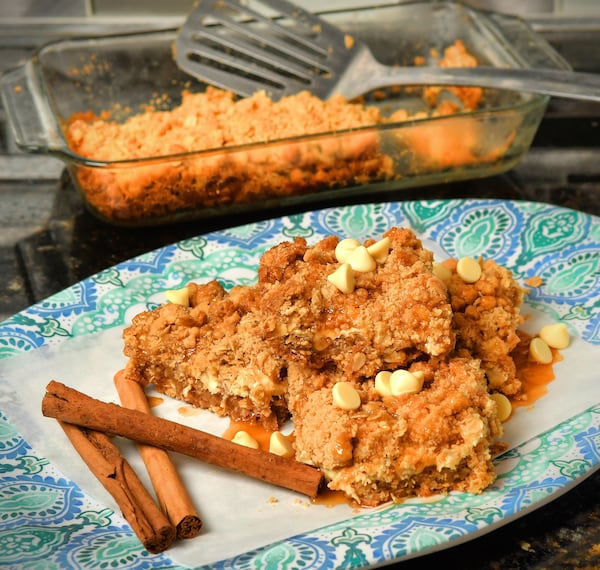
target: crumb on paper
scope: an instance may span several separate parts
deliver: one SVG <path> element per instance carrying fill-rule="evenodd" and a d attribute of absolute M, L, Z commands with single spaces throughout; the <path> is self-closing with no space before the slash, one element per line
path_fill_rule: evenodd
<path fill-rule="evenodd" d="M 525 285 L 526 285 L 533 288 L 537 288 L 543 285 L 543 281 L 541 277 L 537 276 L 532 276 L 524 281 Z"/>
<path fill-rule="evenodd" d="M 299 498 L 295 498 L 297 499 L 294 499 L 293 504 L 300 507 L 307 508 L 310 506 L 310 503 L 306 501 Z"/>

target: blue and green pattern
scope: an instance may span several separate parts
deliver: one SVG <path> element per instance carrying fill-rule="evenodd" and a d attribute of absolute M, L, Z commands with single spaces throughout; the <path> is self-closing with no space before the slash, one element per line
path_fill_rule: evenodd
<path fill-rule="evenodd" d="M 153 251 L 99 273 L 27 309 L 0 324 L 0 403 L 11 394 L 3 392 L 1 360 L 49 345 L 57 345 L 82 336 L 124 326 L 133 307 L 139 310 L 156 306 L 161 291 L 181 286 L 190 280 L 219 279 L 226 287 L 254 282 L 261 253 L 278 242 L 300 236 L 312 242 L 332 233 L 363 239 L 377 236 L 393 225 L 412 227 L 422 238 L 437 245 L 450 256 L 485 255 L 510 268 L 520 281 L 539 275 L 544 285 L 532 289 L 526 303 L 552 319 L 566 321 L 571 331 L 597 352 L 600 342 L 600 220 L 579 212 L 536 203 L 489 200 L 453 200 L 355 205 L 304 213 L 202 235 Z M 527 443 L 498 457 L 499 480 L 482 495 L 456 493 L 432 502 L 415 500 L 374 510 L 211 565 L 215 568 L 249 569 L 258 568 L 363 568 L 445 547 L 487 531 L 506 519 L 528 512 L 576 483 L 600 466 L 600 402 L 590 402 L 590 408 Z M 74 481 L 70 481 L 20 434 L 0 411 L 0 567 L 25 569 L 110 568 L 179 568 L 167 553 L 153 556 L 144 551 L 129 527 L 114 512 L 85 495 Z"/>

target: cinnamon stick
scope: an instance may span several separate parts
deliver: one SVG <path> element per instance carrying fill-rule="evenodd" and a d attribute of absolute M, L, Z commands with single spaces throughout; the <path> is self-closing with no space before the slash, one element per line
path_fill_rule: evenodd
<path fill-rule="evenodd" d="M 182 480 L 168 452 L 157 447 L 138 443 L 137 448 L 148 472 L 154 490 L 160 505 L 177 531 L 177 538 L 191 538 L 199 535 L 202 525 L 202 521 Z M 114 382 L 122 404 L 126 408 L 134 409 L 147 414 L 151 413 L 150 407 L 143 388 L 139 383 L 126 378 L 123 370 L 115 375 Z"/>
<path fill-rule="evenodd" d="M 56 381 L 48 383 L 42 403 L 42 412 L 45 416 L 105 433 L 122 436 L 137 442 L 176 452 L 268 482 L 306 495 L 315 498 L 323 481 L 323 474 L 317 469 L 299 462 L 258 449 L 247 448 L 211 434 L 165 419 L 95 399 Z"/>
<path fill-rule="evenodd" d="M 176 536 L 176 530 L 163 513 L 129 464 L 106 434 L 84 429 L 78 426 L 58 421 L 67 436 L 90 470 L 114 498 L 126 519 L 146 549 L 152 553 L 162 552 L 170 546 Z"/>

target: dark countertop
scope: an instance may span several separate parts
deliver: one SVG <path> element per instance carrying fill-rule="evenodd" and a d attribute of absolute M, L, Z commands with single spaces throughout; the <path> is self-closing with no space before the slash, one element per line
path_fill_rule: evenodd
<path fill-rule="evenodd" d="M 406 570 L 427 567 L 459 568 L 463 570 L 556 569 L 569 569 L 588 570 L 600 568 L 600 507 L 598 499 L 600 495 L 600 474 L 596 472 L 573 489 L 551 503 L 503 527 L 475 540 L 453 548 L 394 566 Z"/>
<path fill-rule="evenodd" d="M 151 231 L 116 228 L 96 220 L 85 210 L 68 177 L 54 159 L 21 155 L 4 138 L 0 144 L 3 156 L 0 160 L 0 194 L 3 204 L 0 214 L 0 270 L 4 276 L 0 290 L 0 320 L 49 295 L 109 266 L 149 250 L 186 237 L 225 227 L 289 213 L 285 210 L 254 213 L 160 228 Z M 487 197 L 546 202 L 600 215 L 600 105 L 552 102 L 533 147 L 522 163 L 511 172 L 488 179 L 370 196 L 368 201 Z M 596 471 L 574 488 L 547 505 L 484 536 L 440 552 L 394 565 L 405 570 L 431 566 L 465 569 L 600 569 L 600 472 Z M 598 28 L 593 32 L 575 34 L 567 41 L 549 29 L 548 37 L 563 54 L 574 57 L 584 52 L 580 69 L 598 69 L 600 45 Z M 594 39 L 591 46 L 583 42 L 590 33 Z"/>

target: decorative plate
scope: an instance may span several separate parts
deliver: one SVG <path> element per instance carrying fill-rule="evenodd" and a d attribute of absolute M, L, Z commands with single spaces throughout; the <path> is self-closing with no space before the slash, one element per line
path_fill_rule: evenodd
<path fill-rule="evenodd" d="M 579 212 L 536 203 L 483 200 L 454 200 L 371 204 L 333 208 L 269 220 L 194 237 L 151 252 L 105 270 L 25 310 L 0 324 L 0 566 L 10 568 L 236 568 L 364 568 L 426 554 L 479 536 L 552 500 L 598 468 L 600 457 L 600 381 L 597 364 L 600 353 L 600 220 Z M 204 534 L 157 556 L 144 550 L 106 492 L 87 472 L 53 420 L 42 417 L 39 408 L 46 384 L 53 378 L 102 399 L 117 401 L 111 378 L 123 363 L 120 334 L 133 315 L 164 302 L 164 290 L 180 287 L 190 280 L 218 279 L 227 287 L 254 282 L 260 254 L 275 244 L 301 235 L 311 243 L 331 233 L 361 239 L 376 237 L 393 225 L 411 226 L 437 256 L 485 256 L 507 266 L 521 283 L 533 276 L 541 277 L 542 285 L 531 289 L 524 309 L 529 327 L 559 320 L 568 325 L 573 341 L 555 368 L 556 378 L 532 408 L 519 408 L 506 426 L 505 438 L 511 449 L 496 459 L 498 480 L 480 496 L 460 493 L 368 509 L 312 504 L 294 494 L 177 456 L 179 466 L 206 524 Z M 176 419 L 218 433 L 224 426 L 206 411 Z M 134 447 L 124 442 L 124 451 L 138 472 Z M 165 407 L 160 414 L 177 414 L 176 408 Z"/>

